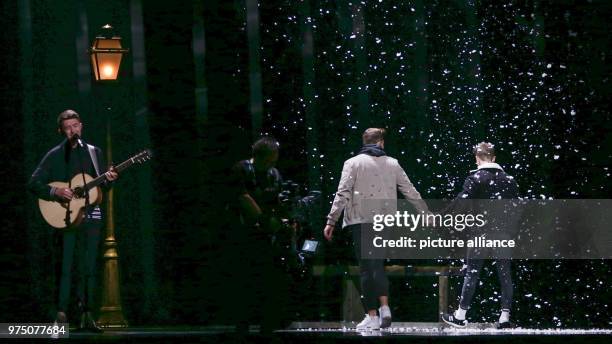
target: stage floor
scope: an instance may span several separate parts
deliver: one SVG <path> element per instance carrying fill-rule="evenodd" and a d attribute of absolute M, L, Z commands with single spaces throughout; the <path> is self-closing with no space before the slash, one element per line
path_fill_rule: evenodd
<path fill-rule="evenodd" d="M 279 343 L 311 343 L 374 342 L 419 343 L 440 342 L 449 343 L 462 342 L 497 343 L 501 342 L 510 343 L 571 343 L 594 342 L 609 343 L 612 339 L 612 329 L 531 329 L 523 328 L 499 330 L 495 329 L 493 324 L 478 323 L 470 324 L 466 329 L 456 329 L 441 323 L 421 323 L 399 322 L 393 323 L 392 327 L 380 331 L 358 332 L 354 330 L 354 323 L 329 322 L 295 322 L 287 329 L 274 332 L 271 336 L 264 336 L 258 333 L 258 327 L 252 326 L 247 336 L 235 335 L 233 326 L 203 326 L 199 327 L 187 326 L 163 327 L 133 327 L 121 329 L 107 329 L 103 334 L 80 333 L 70 332 L 70 338 L 60 340 L 71 342 L 164 343 L 172 342 L 191 343 L 213 342 L 217 343 L 238 342 L 246 342 L 267 343 L 271 341 Z"/>
<path fill-rule="evenodd" d="M 308 333 L 312 332 L 323 333 L 353 333 L 360 336 L 365 336 L 369 335 L 376 336 L 450 336 L 517 335 L 531 335 L 535 336 L 544 335 L 612 335 L 612 329 L 533 329 L 525 328 L 505 329 L 501 330 L 495 328 L 495 323 L 470 323 L 464 328 L 455 328 L 444 323 L 422 322 L 394 322 L 390 328 L 385 329 L 378 331 L 358 332 L 354 330 L 355 323 L 329 322 L 294 322 L 289 328 L 278 332 L 287 333 Z"/>

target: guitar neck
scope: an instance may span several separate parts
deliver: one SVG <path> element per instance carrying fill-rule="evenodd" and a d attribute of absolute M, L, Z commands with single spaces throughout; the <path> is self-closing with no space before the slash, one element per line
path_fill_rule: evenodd
<path fill-rule="evenodd" d="M 102 184 L 105 180 L 106 182 L 106 178 L 105 174 L 102 174 L 85 185 L 85 190 L 89 190 Z M 118 173 L 128 168 L 134 164 L 135 160 L 132 158 L 129 159 L 116 166 L 115 165 L 115 169 Z"/>

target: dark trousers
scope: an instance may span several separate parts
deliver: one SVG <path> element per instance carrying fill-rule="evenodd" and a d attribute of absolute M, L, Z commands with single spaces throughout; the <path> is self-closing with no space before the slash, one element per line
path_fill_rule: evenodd
<path fill-rule="evenodd" d="M 384 260 L 380 259 L 363 259 L 361 252 L 361 224 L 348 225 L 345 229 L 351 231 L 353 239 L 355 256 L 359 264 L 360 270 L 360 277 L 361 297 L 362 303 L 366 311 L 378 309 L 379 304 L 379 297 L 384 296 L 388 296 L 389 292 L 389 282 L 384 267 Z"/>
<path fill-rule="evenodd" d="M 472 300 L 478 283 L 480 272 L 485 261 L 489 260 L 468 257 L 467 262 L 467 270 L 465 274 L 461 295 L 460 303 L 460 307 L 465 310 L 469 309 Z M 501 309 L 510 311 L 511 307 L 513 294 L 513 285 L 511 275 L 511 260 L 507 259 L 498 259 L 494 260 L 501 289 Z"/>
<path fill-rule="evenodd" d="M 102 225 L 102 221 L 85 219 L 83 223 L 76 228 L 68 230 L 63 233 L 62 244 L 62 263 L 59 290 L 58 311 L 66 312 L 69 305 L 73 266 L 76 269 L 77 279 L 77 296 L 83 311 L 87 311 L 90 303 L 94 300 L 95 282 L 95 270 Z"/>
<path fill-rule="evenodd" d="M 238 274 L 233 282 L 234 294 L 237 307 L 234 315 L 239 332 L 246 332 L 248 324 L 260 324 L 261 333 L 271 333 L 271 331 L 282 327 L 287 316 L 287 310 L 289 277 L 281 265 L 277 249 L 271 242 L 269 236 L 262 234 L 254 234 L 255 229 L 251 229 L 251 233 L 246 233 L 243 238 L 237 242 L 234 253 L 236 261 L 235 268 Z"/>

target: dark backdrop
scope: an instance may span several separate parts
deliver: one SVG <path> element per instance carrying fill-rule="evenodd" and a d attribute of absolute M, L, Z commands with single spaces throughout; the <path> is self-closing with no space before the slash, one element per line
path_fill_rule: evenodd
<path fill-rule="evenodd" d="M 234 161 L 248 157 L 250 142 L 261 134 L 271 134 L 281 141 L 280 172 L 307 188 L 323 190 L 325 210 L 333 198 L 343 161 L 358 151 L 361 131 L 370 126 L 388 127 L 387 152 L 398 159 L 424 198 L 452 198 L 473 163 L 470 146 L 486 139 L 496 143 L 499 162 L 518 180 L 522 196 L 537 198 L 609 198 L 610 192 L 611 125 L 609 107 L 609 40 L 611 5 L 606 1 L 407 1 L 350 3 L 342 1 L 261 1 L 255 26 L 248 26 L 246 1 L 177 1 L 170 5 L 145 1 L 2 1 L 2 138 L 1 194 L 3 207 L 1 299 L 2 322 L 50 320 L 53 314 L 57 238 L 42 222 L 33 198 L 27 195 L 24 185 L 43 154 L 61 139 L 54 131 L 56 114 L 69 107 L 84 115 L 85 139 L 112 152 L 115 163 L 148 146 L 156 155 L 152 163 L 124 174 L 115 187 L 115 210 L 124 312 L 131 324 L 222 323 L 229 322 L 227 275 L 241 266 L 229 266 L 231 227 L 222 211 L 227 199 L 226 170 Z M 610 262 L 598 261 L 516 261 L 515 320 L 525 327 L 610 327 Z M 116 84 L 94 84 L 85 52 L 99 28 L 110 21 L 130 49 Z M 435 320 L 437 288 L 432 280 L 416 278 L 392 283 L 393 307 L 398 320 Z M 308 281 L 301 288 L 306 301 L 296 316 L 303 319 L 340 319 L 340 280 Z M 494 320 L 498 305 L 494 268 L 485 272 L 473 314 L 475 319 Z M 344 264 L 352 262 L 347 234 L 339 232 L 338 243 L 325 246 L 319 263 Z M 325 213 L 316 218 L 314 236 L 319 238 Z M 112 148 L 106 143 L 107 123 L 111 125 Z"/>

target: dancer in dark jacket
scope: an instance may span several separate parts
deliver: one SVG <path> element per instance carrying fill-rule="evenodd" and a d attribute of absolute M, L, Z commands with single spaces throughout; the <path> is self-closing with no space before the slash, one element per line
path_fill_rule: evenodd
<path fill-rule="evenodd" d="M 503 170 L 501 166 L 495 163 L 495 150 L 492 143 L 482 142 L 475 146 L 473 151 L 478 168 L 470 172 L 464 183 L 463 188 L 455 200 L 455 203 L 459 203 L 463 200 L 489 200 L 514 199 L 518 197 L 518 186 L 514 178 Z M 465 327 L 467 323 L 466 313 L 470 306 L 479 278 L 480 271 L 485 261 L 484 257 L 492 254 L 486 249 L 468 250 L 466 261 L 466 270 L 458 309 L 452 314 L 444 314 L 442 318 L 444 322 L 456 327 Z M 511 260 L 507 257 L 494 259 L 501 288 L 501 313 L 498 325 L 499 329 L 513 327 L 509 320 L 513 293 L 513 287 L 511 275 Z M 515 226 L 507 224 L 496 229 L 496 235 L 507 237 L 514 234 Z M 501 218 L 504 214 L 489 214 L 489 218 L 495 220 Z"/>

